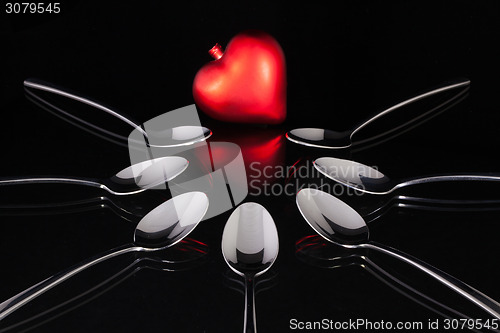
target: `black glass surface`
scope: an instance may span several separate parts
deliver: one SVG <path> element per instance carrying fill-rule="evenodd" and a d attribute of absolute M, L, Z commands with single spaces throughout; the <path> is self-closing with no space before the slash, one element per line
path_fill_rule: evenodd
<path fill-rule="evenodd" d="M 270 211 L 279 232 L 280 252 L 272 269 L 261 276 L 262 286 L 256 285 L 257 329 L 262 332 L 293 332 L 291 323 L 330 320 L 341 322 L 352 320 L 423 322 L 425 332 L 428 322 L 456 316 L 448 310 L 440 314 L 401 293 L 363 267 L 364 260 L 343 259 L 337 269 L 313 264 L 297 255 L 297 241 L 315 234 L 296 209 L 294 193 L 302 186 L 324 186 L 368 218 L 371 238 L 410 254 L 446 272 L 500 301 L 498 258 L 500 254 L 500 184 L 425 184 L 381 198 L 358 194 L 324 178 L 311 166 L 315 157 L 328 156 L 351 159 L 377 168 L 396 179 L 451 172 L 500 172 L 498 55 L 495 45 L 500 38 L 500 5 L 496 2 L 408 2 L 363 4 L 346 2 L 325 7 L 313 3 L 217 4 L 210 2 L 172 4 L 165 2 L 106 4 L 90 1 L 62 2 L 60 14 L 8 14 L 1 8 L 1 84 L 0 177 L 63 175 L 105 179 L 130 163 L 129 150 L 74 126 L 39 107 L 25 96 L 23 80 L 32 76 L 92 97 L 142 122 L 173 109 L 194 103 L 191 90 L 195 73 L 211 59 L 207 52 L 216 42 L 224 46 L 236 34 L 248 28 L 264 30 L 274 36 L 282 46 L 287 60 L 287 120 L 275 126 L 231 124 L 214 121 L 200 111 L 201 123 L 213 131 L 210 141 L 231 141 L 242 147 L 250 190 L 245 202 L 255 201 Z M 138 259 L 133 253 L 88 270 L 0 321 L 0 332 L 236 332 L 244 329 L 240 277 L 228 269 L 221 252 L 222 231 L 231 211 L 202 222 L 189 237 L 208 246 L 207 258 L 184 269 L 139 269 L 99 286 Z M 130 241 L 141 214 L 130 216 L 101 202 L 99 190 L 52 185 L 0 187 L 0 302 L 38 282 L 89 257 Z M 471 80 L 470 94 L 461 102 L 418 127 L 391 140 L 361 150 L 351 149 L 332 151 L 299 146 L 284 139 L 286 131 L 303 126 L 347 130 L 375 112 L 449 80 L 465 77 Z M 443 286 L 402 263 L 375 253 L 365 255 L 409 286 L 471 318 L 486 321 L 490 316 Z M 433 209 L 387 205 L 397 195 L 463 201 L 463 205 L 430 205 Z M 118 207 L 129 205 L 141 213 L 141 199 L 119 199 Z M 345 251 L 328 245 L 326 256 L 345 256 Z M 83 202 L 69 209 L 57 207 L 56 202 Z M 385 208 L 375 220 L 371 214 L 379 204 Z M 179 253 L 159 253 L 161 259 L 177 258 Z M 162 199 L 154 195 L 147 207 Z"/>

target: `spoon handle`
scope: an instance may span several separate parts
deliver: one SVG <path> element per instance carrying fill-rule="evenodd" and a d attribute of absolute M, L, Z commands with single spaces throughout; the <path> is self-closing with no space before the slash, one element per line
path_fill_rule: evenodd
<path fill-rule="evenodd" d="M 81 178 L 52 177 L 27 177 L 25 178 L 4 178 L 0 179 L 0 186 L 19 185 L 36 184 L 40 183 L 43 184 L 54 184 L 58 183 L 67 184 L 71 184 L 89 186 L 102 188 L 106 186 L 93 179 Z"/>
<path fill-rule="evenodd" d="M 481 174 L 466 174 L 444 175 L 427 176 L 425 177 L 408 179 L 400 183 L 393 188 L 393 190 L 399 188 L 417 184 L 437 182 L 450 181 L 500 181 L 500 174 L 495 174 L 489 173 Z"/>
<path fill-rule="evenodd" d="M 244 329 L 244 333 L 256 333 L 256 324 L 255 301 L 255 276 L 245 276 L 245 300 Z"/>
<path fill-rule="evenodd" d="M 429 309 L 439 315 L 449 318 L 450 317 L 440 311 L 442 309 L 453 314 L 456 317 L 469 319 L 471 318 L 446 305 L 423 293 L 397 278 L 382 268 L 366 257 L 364 260 L 367 264 L 363 267 L 378 279 L 401 294 L 419 304 Z M 426 301 L 422 301 L 412 295 L 415 295 Z M 430 305 L 426 304 L 427 301 Z"/>
<path fill-rule="evenodd" d="M 29 177 L 25 178 L 6 178 L 0 179 L 0 186 L 20 185 L 41 184 L 65 184 L 80 185 L 94 187 L 102 189 L 112 194 L 120 194 L 110 188 L 106 185 L 101 183 L 97 180 L 84 178 L 53 177 L 52 177 Z"/>
<path fill-rule="evenodd" d="M 1 303 L 0 304 L 0 320 L 2 320 L 10 314 L 59 284 L 79 273 L 94 265 L 123 254 L 136 251 L 141 251 L 145 250 L 144 248 L 131 245 L 124 245 L 126 246 L 119 247 L 99 255 L 95 256 L 83 261 L 76 265 L 66 270 L 60 272 L 38 283 Z"/>
<path fill-rule="evenodd" d="M 387 254 L 411 265 L 427 274 L 474 303 L 495 317 L 500 319 L 500 304 L 488 296 L 479 291 L 456 278 L 420 260 L 410 255 L 390 247 L 372 242 L 371 242 L 360 245 L 360 247 L 371 249 Z"/>
<path fill-rule="evenodd" d="M 105 112 L 113 117 L 139 131 L 144 135 L 148 136 L 136 120 L 132 120 L 130 116 L 118 112 L 94 100 L 80 96 L 77 94 L 42 80 L 33 78 L 29 78 L 24 81 L 24 87 L 29 89 L 43 91 L 66 98 L 79 102 Z M 43 104 L 51 106 L 53 109 L 79 123 L 83 125 L 88 126 L 104 134 L 113 136 L 122 139 L 122 136 L 117 134 L 112 130 L 101 128 L 102 124 L 95 123 L 89 119 L 83 119 L 78 116 L 74 115 L 72 111 L 67 109 L 62 109 L 50 103 L 41 97 L 35 94 L 30 90 L 26 90 L 30 95 Z"/>
<path fill-rule="evenodd" d="M 352 138 L 354 134 L 371 123 L 384 116 L 394 111 L 402 108 L 410 104 L 428 97 L 453 89 L 462 87 L 466 87 L 470 85 L 470 80 L 465 80 L 454 84 L 443 86 L 433 90 L 424 93 L 406 100 L 388 108 L 378 113 L 367 120 L 360 124 L 351 132 L 350 137 Z"/>
<path fill-rule="evenodd" d="M 109 198 L 102 196 L 85 199 L 66 201 L 60 201 L 48 203 L 26 203 L 0 204 L 0 216 L 11 216 L 13 215 L 26 216 L 46 214 L 69 213 L 73 213 L 85 211 L 90 211 L 100 209 L 104 207 L 113 206 L 113 202 Z"/>

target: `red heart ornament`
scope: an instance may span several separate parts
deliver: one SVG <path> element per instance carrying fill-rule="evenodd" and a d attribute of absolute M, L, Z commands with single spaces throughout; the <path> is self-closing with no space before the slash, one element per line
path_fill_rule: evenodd
<path fill-rule="evenodd" d="M 278 42 L 268 34 L 258 31 L 246 31 L 235 36 L 229 43 L 225 53 L 217 43 L 209 52 L 216 60 L 205 65 L 197 72 L 193 84 L 193 96 L 198 107 L 211 117 L 223 121 L 243 123 L 278 124 L 286 119 L 286 67 L 284 54 Z"/>

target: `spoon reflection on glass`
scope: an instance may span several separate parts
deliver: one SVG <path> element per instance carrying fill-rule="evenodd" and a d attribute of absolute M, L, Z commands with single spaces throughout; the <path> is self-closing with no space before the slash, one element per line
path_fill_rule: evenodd
<path fill-rule="evenodd" d="M 177 156 L 168 156 L 145 161 L 135 164 L 122 170 L 109 179 L 98 180 L 97 179 L 66 177 L 37 177 L 0 179 L 0 186 L 7 185 L 16 185 L 42 183 L 45 184 L 70 184 L 87 186 L 100 188 L 114 195 L 129 195 L 136 194 L 163 184 L 173 179 L 183 172 L 188 166 L 188 162 L 185 158 Z"/>
<path fill-rule="evenodd" d="M 500 304 L 486 295 L 459 280 L 416 258 L 397 250 L 368 240 L 369 230 L 363 218 L 352 208 L 337 198 L 325 192 L 316 189 L 306 188 L 297 193 L 296 202 L 299 210 L 306 221 L 317 233 L 328 241 L 348 249 L 368 249 L 377 251 L 391 256 L 415 267 L 472 302 L 495 317 L 500 319 Z"/>
<path fill-rule="evenodd" d="M 107 210 L 116 215 L 120 218 L 135 224 L 139 222 L 146 214 L 158 205 L 172 197 L 169 191 L 163 191 L 147 192 L 147 191 L 138 195 L 115 197 L 97 196 L 81 199 L 58 201 L 47 203 L 36 203 L 18 202 L 14 203 L 0 204 L 0 216 L 40 216 L 70 214 L 93 211 Z"/>
<path fill-rule="evenodd" d="M 129 116 L 118 112 L 100 103 L 88 98 L 83 97 L 50 83 L 38 79 L 31 78 L 24 80 L 25 91 L 33 101 L 50 112 L 56 111 L 58 116 L 79 127 L 112 141 L 118 140 L 119 143 L 126 146 L 131 144 L 136 143 L 142 146 L 143 142 L 130 142 L 129 133 L 133 130 L 139 131 L 144 138 L 148 139 L 148 146 L 159 148 L 184 146 L 207 140 L 213 134 L 210 129 L 200 126 L 176 126 L 169 128 L 163 128 L 159 131 L 144 130 L 138 121 L 134 120 Z M 102 114 L 111 116 L 113 120 L 118 120 L 120 125 L 125 124 L 126 128 L 123 134 L 119 134 L 115 128 L 110 126 L 107 121 L 91 119 L 97 115 L 93 113 L 85 113 L 76 115 L 74 110 L 60 107 L 40 96 L 33 91 L 43 91 L 48 93 L 53 96 L 58 96 L 90 107 L 105 112 Z"/>
<path fill-rule="evenodd" d="M 418 195 L 396 194 L 385 196 L 363 196 L 363 199 L 354 199 L 361 196 L 357 190 L 350 191 L 351 188 L 345 189 L 337 189 L 341 184 L 326 182 L 323 177 L 310 177 L 304 181 L 302 177 L 297 177 L 298 171 L 302 168 L 307 171 L 307 175 L 316 175 L 313 164 L 309 165 L 308 160 L 299 159 L 290 169 L 295 171 L 289 173 L 288 177 L 285 182 L 286 186 L 296 190 L 287 193 L 297 192 L 301 187 L 313 187 L 313 185 L 322 190 L 331 193 L 346 194 L 347 197 L 353 197 L 349 204 L 358 211 L 367 223 L 371 223 L 395 208 L 402 210 L 414 209 L 415 210 L 445 212 L 475 212 L 496 211 L 500 211 L 500 198 L 494 198 L 490 195 L 486 198 L 465 198 L 461 195 L 457 197 L 453 191 L 453 196 L 438 195 L 434 192 L 425 192 Z M 348 175 L 352 175 L 354 170 L 349 167 L 342 168 L 337 166 L 337 175 L 343 175 L 346 179 Z M 374 174 L 378 170 L 374 170 L 370 173 Z M 303 174 L 306 172 L 299 171 Z"/>
<path fill-rule="evenodd" d="M 348 249 L 344 249 L 324 240 L 324 238 L 318 235 L 313 235 L 304 237 L 296 242 L 296 255 L 298 259 L 312 266 L 324 269 L 336 269 L 351 266 L 357 266 L 364 270 L 394 290 L 413 301 L 438 314 L 444 317 L 451 318 L 463 318 L 470 319 L 468 316 L 446 305 L 418 290 L 401 280 L 377 264 L 365 254 L 362 255 L 354 253 Z"/>
<path fill-rule="evenodd" d="M 366 126 L 392 112 L 401 109 L 413 103 L 444 92 L 459 88 L 468 88 L 470 84 L 470 80 L 463 80 L 454 84 L 448 85 L 429 91 L 399 103 L 375 115 L 358 125 L 353 129 L 341 132 L 326 129 L 316 128 L 300 128 L 289 131 L 286 136 L 289 141 L 302 145 L 319 148 L 336 149 L 343 149 L 351 147 L 354 144 L 352 139 L 355 134 Z M 460 91 L 456 96 L 454 96 L 449 100 L 422 114 L 402 125 L 398 126 L 394 126 L 388 131 L 382 134 L 385 135 L 394 132 L 398 130 L 428 114 L 434 112 L 436 108 L 440 107 L 450 102 L 460 96 L 464 91 Z M 378 134 L 376 138 L 381 137 Z"/>
<path fill-rule="evenodd" d="M 245 278 L 245 301 L 244 332 L 249 333 L 256 332 L 255 299 L 255 278 L 270 269 L 278 256 L 279 246 L 278 233 L 274 222 L 268 211 L 262 206 L 256 203 L 245 203 L 236 208 L 229 218 L 224 229 L 222 239 L 222 251 L 225 261 L 232 270 Z"/>
<path fill-rule="evenodd" d="M 173 272 L 186 271 L 197 267 L 206 262 L 207 256 L 209 249 L 207 245 L 192 238 L 186 237 L 174 246 L 154 256 L 149 253 L 144 253 L 137 257 L 128 265 L 101 282 L 66 300 L 58 302 L 57 304 L 48 308 L 44 306 L 42 311 L 38 312 L 7 327 L 0 329 L 0 332 L 7 332 L 16 329 L 16 331 L 29 331 L 37 327 L 53 320 L 67 313 L 76 309 L 94 299 L 99 297 L 134 275 L 138 272 L 144 269 L 150 269 L 167 272 Z M 59 293 L 66 297 L 67 293 Z"/>
<path fill-rule="evenodd" d="M 256 296 L 262 292 L 266 291 L 273 288 L 277 283 L 277 279 L 278 273 L 271 269 L 266 273 L 266 277 L 259 277 L 258 281 L 255 281 L 254 292 Z M 240 279 L 239 276 L 235 277 L 234 272 L 229 268 L 224 275 L 224 282 L 227 287 L 245 296 L 246 291 L 245 282 Z"/>
<path fill-rule="evenodd" d="M 201 192 L 188 192 L 175 197 L 160 205 L 147 214 L 136 226 L 133 243 L 119 247 L 84 261 L 39 283 L 28 289 L 14 296 L 0 304 L 0 321 L 22 306 L 71 277 L 94 265 L 120 255 L 132 252 L 150 252 L 162 250 L 177 244 L 194 229 L 206 213 L 208 206 L 207 196 Z"/>
<path fill-rule="evenodd" d="M 388 199 L 376 200 L 379 202 L 367 204 L 367 200 L 363 200 L 363 205 L 359 207 L 355 207 L 356 209 L 367 223 L 371 223 L 389 212 L 392 208 L 413 209 L 423 211 L 450 212 L 473 212 L 496 211 L 500 210 L 500 199 L 473 199 L 469 200 L 465 199 L 449 199 L 429 198 L 401 195 L 397 195 Z"/>
<path fill-rule="evenodd" d="M 392 180 L 376 169 L 354 161 L 347 160 L 330 157 L 323 157 L 315 160 L 314 165 L 318 171 L 327 177 L 342 184 L 365 193 L 381 195 L 388 194 L 400 188 L 423 183 L 458 181 L 500 181 L 500 175 L 486 174 L 463 174 L 437 175 L 414 178 L 403 180 Z"/>

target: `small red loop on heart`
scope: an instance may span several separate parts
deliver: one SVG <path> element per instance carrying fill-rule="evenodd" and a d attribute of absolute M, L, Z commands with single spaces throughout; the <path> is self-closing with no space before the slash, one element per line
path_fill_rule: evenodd
<path fill-rule="evenodd" d="M 216 45 L 211 49 L 207 52 L 216 60 L 217 60 L 221 58 L 224 52 L 220 44 L 216 43 Z"/>
<path fill-rule="evenodd" d="M 286 64 L 284 54 L 278 42 L 270 35 L 261 31 L 249 30 L 240 33 L 232 38 L 228 43 L 225 50 L 217 43 L 208 53 L 214 60 L 207 63 L 197 72 L 193 82 L 193 97 L 198 107 L 211 117 L 218 120 L 229 122 L 264 124 L 280 124 L 286 119 Z"/>

